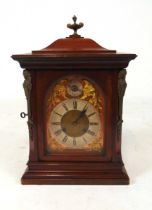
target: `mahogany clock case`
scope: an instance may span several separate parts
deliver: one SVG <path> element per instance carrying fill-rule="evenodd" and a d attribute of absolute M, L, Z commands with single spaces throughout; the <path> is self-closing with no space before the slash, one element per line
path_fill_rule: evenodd
<path fill-rule="evenodd" d="M 15 60 L 19 61 L 21 67 L 25 69 L 24 74 L 25 80 L 23 85 L 25 90 L 25 94 L 27 99 L 28 115 L 29 139 L 30 148 L 29 155 L 28 167 L 22 178 L 22 184 L 129 184 L 129 178 L 125 170 L 121 155 L 121 136 L 122 114 L 122 106 L 126 85 L 125 79 L 126 73 L 125 69 L 128 65 L 130 60 L 134 59 L 137 55 L 133 54 L 123 54 L 108 50 L 100 46 L 92 40 L 78 37 L 72 37 L 64 39 L 59 39 L 41 51 L 33 51 L 32 54 L 14 55 L 11 57 Z M 46 146 L 46 142 L 47 142 L 45 133 L 46 123 L 45 110 L 46 112 L 46 96 L 50 88 L 60 79 L 70 77 L 71 75 L 76 79 L 80 77 L 88 78 L 88 81 L 90 81 L 101 90 L 104 103 L 104 146 L 102 152 L 83 152 L 77 151 L 52 153 L 47 151 Z"/>

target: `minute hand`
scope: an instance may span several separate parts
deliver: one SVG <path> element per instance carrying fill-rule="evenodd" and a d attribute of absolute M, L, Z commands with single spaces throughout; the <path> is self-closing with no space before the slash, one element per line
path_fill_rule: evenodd
<path fill-rule="evenodd" d="M 87 108 L 86 108 L 82 110 L 80 114 L 76 119 L 76 120 L 72 122 L 75 124 L 77 124 L 80 119 L 84 116 L 87 110 Z"/>

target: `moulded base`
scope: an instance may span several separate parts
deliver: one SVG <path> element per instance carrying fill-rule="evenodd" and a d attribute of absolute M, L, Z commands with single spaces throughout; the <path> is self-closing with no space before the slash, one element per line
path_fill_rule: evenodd
<path fill-rule="evenodd" d="M 38 167 L 27 168 L 21 180 L 21 183 L 25 185 L 28 184 L 44 184 L 49 185 L 47 184 L 56 185 L 87 185 L 125 185 L 129 184 L 129 178 L 124 167 L 123 166 L 119 164 L 119 166 L 111 163 L 108 167 L 93 168 L 89 167 L 87 169 L 85 168 L 80 170 L 80 169 L 77 164 L 77 168 L 73 167 L 73 169 L 70 167 L 63 168 L 58 167 L 58 169 L 55 167 L 44 167 L 40 170 L 41 167 L 36 166 Z"/>

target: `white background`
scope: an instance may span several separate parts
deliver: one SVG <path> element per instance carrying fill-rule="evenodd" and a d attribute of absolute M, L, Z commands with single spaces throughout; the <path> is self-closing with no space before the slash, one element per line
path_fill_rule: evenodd
<path fill-rule="evenodd" d="M 152 0 L 96 0 L 92 1 L 72 0 L 57 1 L 47 0 L 1 0 L 0 5 L 0 109 L 0 184 L 0 201 L 1 209 L 24 210 L 65 210 L 77 209 L 86 210 L 94 210 L 98 209 L 111 210 L 136 210 L 151 209 L 152 203 L 152 121 L 152 70 L 151 57 L 152 43 L 151 39 L 152 35 Z M 80 34 L 87 38 L 92 38 L 104 47 L 124 52 L 136 53 L 138 56 L 135 60 L 131 62 L 128 68 L 127 80 L 128 86 L 126 92 L 124 103 L 124 107 L 123 142 L 122 146 L 123 158 L 127 170 L 131 180 L 131 185 L 127 186 L 24 186 L 20 185 L 20 178 L 26 166 L 26 162 L 28 158 L 28 132 L 26 124 L 26 120 L 19 119 L 19 113 L 26 110 L 26 103 L 22 85 L 23 81 L 22 70 L 17 62 L 13 61 L 10 57 L 12 54 L 25 53 L 45 47 L 58 38 L 64 38 L 72 32 L 66 28 L 66 24 L 71 22 L 71 18 L 74 14 L 78 16 L 78 22 L 82 21 L 86 25 L 80 30 Z"/>

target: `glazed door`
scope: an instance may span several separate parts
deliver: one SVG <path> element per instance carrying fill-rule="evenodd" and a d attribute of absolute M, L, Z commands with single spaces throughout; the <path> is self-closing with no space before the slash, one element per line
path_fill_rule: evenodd
<path fill-rule="evenodd" d="M 112 139 L 112 136 L 116 130 L 112 130 L 115 119 L 113 114 L 116 108 L 116 103 L 114 99 L 115 94 L 113 91 L 115 88 L 115 73 L 106 71 L 99 71 L 95 76 L 93 71 L 79 71 L 76 75 L 71 71 L 47 71 L 39 70 L 36 74 L 36 84 L 37 90 L 36 97 L 37 111 L 38 133 L 37 135 L 38 139 L 39 160 L 58 161 L 110 161 L 112 158 L 112 149 L 115 139 Z M 80 94 L 68 91 L 68 84 L 72 84 L 76 82 L 77 86 L 82 89 Z M 85 105 L 89 107 L 85 114 L 81 110 Z M 80 131 L 80 127 L 84 131 Z"/>

